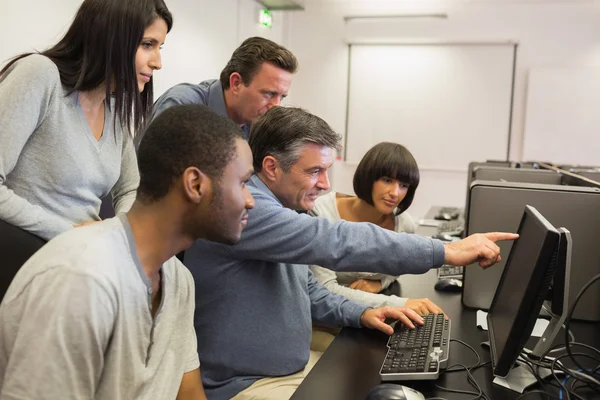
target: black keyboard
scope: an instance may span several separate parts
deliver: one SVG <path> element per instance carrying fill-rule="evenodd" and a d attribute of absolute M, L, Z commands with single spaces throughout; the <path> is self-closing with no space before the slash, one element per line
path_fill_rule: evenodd
<path fill-rule="evenodd" d="M 462 279 L 464 268 L 463 266 L 442 265 L 438 270 L 438 278 L 440 278 L 457 277 Z"/>
<path fill-rule="evenodd" d="M 444 369 L 447 363 L 450 337 L 450 320 L 446 320 L 443 314 L 429 314 L 424 316 L 425 324 L 414 329 L 410 329 L 400 322 L 396 322 L 395 332 L 388 340 L 388 351 L 380 371 L 381 381 L 423 380 L 438 379 L 440 369 Z"/>

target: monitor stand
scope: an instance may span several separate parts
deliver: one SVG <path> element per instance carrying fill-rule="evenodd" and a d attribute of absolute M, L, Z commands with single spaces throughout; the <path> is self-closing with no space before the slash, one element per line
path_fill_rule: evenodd
<path fill-rule="evenodd" d="M 550 305 L 546 303 L 544 307 L 551 317 L 549 324 L 537 343 L 533 350 L 523 349 L 531 358 L 538 359 L 548 351 L 551 347 L 566 319 L 569 311 L 569 290 L 571 266 L 572 239 L 570 231 L 564 228 L 560 228 L 561 240 L 557 262 L 564 262 L 565 274 L 563 293 L 563 311 L 561 316 L 552 313 Z M 515 366 L 505 378 L 495 377 L 493 383 L 497 384 L 517 392 L 522 393 L 530 386 L 538 382 L 529 366 L 518 360 Z M 550 369 L 539 367 L 539 377 L 543 379 L 552 374 Z M 562 244 L 563 237 L 565 240 Z M 558 374 L 561 372 L 554 372 Z"/>
<path fill-rule="evenodd" d="M 499 377 L 494 377 L 493 383 L 504 387 L 515 392 L 522 393 L 530 386 L 538 382 L 531 370 L 527 365 L 522 365 L 521 362 L 517 361 L 517 365 L 512 369 L 507 377 L 503 378 Z M 550 369 L 543 368 L 539 367 L 539 376 L 542 380 L 551 375 L 552 373 Z"/>

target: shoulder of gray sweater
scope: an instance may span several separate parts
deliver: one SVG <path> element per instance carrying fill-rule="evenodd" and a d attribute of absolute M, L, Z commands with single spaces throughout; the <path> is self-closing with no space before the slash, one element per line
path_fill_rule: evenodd
<path fill-rule="evenodd" d="M 21 59 L 16 62 L 14 68 L 25 74 L 30 75 L 30 79 L 33 81 L 45 82 L 50 85 L 60 84 L 60 76 L 58 68 L 54 62 L 47 57 L 40 54 L 32 54 Z"/>
<path fill-rule="evenodd" d="M 413 233 L 416 231 L 416 224 L 413 218 L 406 211 L 396 217 L 396 232 L 400 232 Z"/>

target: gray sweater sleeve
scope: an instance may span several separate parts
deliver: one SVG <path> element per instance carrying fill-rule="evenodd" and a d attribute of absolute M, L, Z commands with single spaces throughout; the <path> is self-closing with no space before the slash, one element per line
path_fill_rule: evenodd
<path fill-rule="evenodd" d="M 139 185 L 140 177 L 138 168 L 136 155 L 132 139 L 127 132 L 123 132 L 123 148 L 121 164 L 121 170 L 119 178 L 111 192 L 113 199 L 113 206 L 116 214 L 129 211 L 136 198 L 136 191 Z"/>
<path fill-rule="evenodd" d="M 393 295 L 388 295 L 377 293 L 371 293 L 341 285 L 338 282 L 336 272 L 313 264 L 310 268 L 318 282 L 330 291 L 345 297 L 351 300 L 359 302 L 376 308 L 385 306 L 400 307 L 404 307 L 408 298 L 403 298 Z"/>
<path fill-rule="evenodd" d="M 355 223 L 343 221 L 332 222 L 325 218 L 313 217 L 285 208 L 271 196 L 259 189 L 251 188 L 256 204 L 249 212 L 249 224 L 242 233 L 242 240 L 228 250 L 232 256 L 242 260 L 253 259 L 275 262 L 299 264 L 315 264 L 339 271 L 355 271 L 378 272 L 396 276 L 407 273 L 416 274 L 426 273 L 430 268 L 442 266 L 445 255 L 443 244 L 438 240 L 402 233 L 391 232 L 369 223 Z"/>
<path fill-rule="evenodd" d="M 61 89 L 61 85 L 56 68 L 52 62 L 44 57 L 37 57 L 29 56 L 15 64 L 0 78 L 0 219 L 47 239 L 67 230 L 73 227 L 69 223 L 57 216 L 50 214 L 40 207 L 17 195 L 4 184 L 8 176 L 15 166 L 26 143 L 41 122 L 45 117 L 49 104 Z"/>
<path fill-rule="evenodd" d="M 328 326 L 341 327 L 345 326 L 360 327 L 360 318 L 363 313 L 369 306 L 352 301 L 340 295 L 331 292 L 317 282 L 311 271 L 309 269 L 308 288 L 309 295 L 311 302 L 311 313 L 313 321 Z"/>

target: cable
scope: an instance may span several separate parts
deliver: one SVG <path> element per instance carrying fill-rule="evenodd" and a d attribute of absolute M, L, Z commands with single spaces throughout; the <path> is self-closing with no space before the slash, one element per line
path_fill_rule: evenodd
<path fill-rule="evenodd" d="M 454 389 L 443 387 L 439 385 L 435 384 L 435 387 L 440 390 L 449 392 L 453 393 L 466 394 L 474 395 L 474 397 L 469 400 L 476 400 L 480 399 L 489 400 L 489 399 L 482 389 L 478 384 L 472 375 L 468 367 L 462 364 L 456 364 L 452 367 L 459 366 L 463 367 L 466 372 L 468 377 L 467 381 L 474 387 L 478 390 L 478 392 L 463 390 Z"/>
<path fill-rule="evenodd" d="M 515 399 L 518 400 L 519 400 L 524 398 L 532 394 L 538 394 L 540 393 L 550 397 L 558 399 L 558 396 L 548 393 L 542 390 L 533 390 L 524 393 Z"/>
<path fill-rule="evenodd" d="M 542 356 L 533 360 L 531 355 L 524 352 L 520 353 L 520 358 L 532 371 L 534 376 L 543 390 L 537 391 L 537 393 L 543 393 L 547 396 L 553 396 L 545 390 L 544 384 L 539 372 L 539 368 L 549 368 L 552 376 L 558 384 L 559 392 L 558 398 L 562 400 L 564 392 L 564 398 L 568 400 L 572 397 L 577 399 L 586 400 L 574 391 L 576 384 L 580 382 L 600 394 L 600 381 L 595 377 L 597 370 L 590 370 L 591 375 L 574 357 L 584 357 L 595 361 L 600 362 L 600 359 L 589 354 L 583 353 L 573 353 L 572 347 L 576 346 L 584 348 L 600 355 L 599 350 L 585 344 L 576 342 L 573 334 L 570 329 L 570 325 L 574 311 L 578 303 L 588 288 L 595 282 L 600 279 L 600 275 L 597 275 L 581 289 L 569 311 L 564 325 L 562 325 L 565 331 L 564 340 L 566 344 L 555 346 L 545 351 Z M 565 367 L 560 360 L 569 357 L 579 370 L 570 369 Z M 546 358 L 550 353 L 567 350 L 567 354 L 551 359 Z M 566 377 L 561 381 L 557 375 L 557 370 L 566 374 Z M 570 389 L 566 387 L 570 382 Z"/>
<path fill-rule="evenodd" d="M 584 385 L 596 391 L 598 391 L 597 389 L 592 386 L 588 383 L 581 380 L 574 380 L 572 381 L 571 390 L 574 391 L 575 391 L 581 388 L 583 388 Z M 593 374 L 600 374 L 600 365 L 593 370 Z M 578 387 L 577 388 L 577 383 L 582 383 L 584 384 Z"/>
<path fill-rule="evenodd" d="M 574 386 L 576 382 L 582 382 L 587 384 L 587 383 L 573 375 L 568 375 L 562 382 L 563 385 L 565 385 L 567 381 L 571 379 L 571 393 L 573 393 L 576 395 L 575 393 Z M 580 370 L 576 371 L 571 371 L 574 372 L 585 372 L 589 371 L 595 373 L 595 370 L 591 370 L 584 371 Z M 561 398 L 560 393 L 559 394 L 559 398 Z"/>
<path fill-rule="evenodd" d="M 546 393 L 546 397 L 550 396 L 550 395 L 546 390 L 543 380 L 539 374 L 539 369 L 540 364 L 534 362 L 521 354 L 519 358 L 521 362 L 521 364 L 525 364 L 531 370 L 532 374 L 535 378 L 541 388 L 540 392 Z"/>
<path fill-rule="evenodd" d="M 589 378 L 591 377 L 581 371 L 573 370 L 565 367 L 560 363 L 560 359 L 568 357 L 572 357 L 566 353 L 565 355 L 558 357 L 553 360 L 551 370 L 553 375 L 558 382 L 562 389 L 559 392 L 559 399 L 563 399 L 562 394 L 564 390 L 566 400 L 570 398 L 571 395 L 580 400 L 586 400 L 580 396 L 572 390 L 567 389 L 565 385 L 567 381 L 571 379 L 583 381 L 591 379 Z M 563 381 L 559 380 L 555 373 L 555 369 L 557 366 L 564 372 L 567 374 L 567 375 Z M 583 356 L 595 359 L 595 357 L 592 357 L 587 354 L 583 353 L 575 353 L 572 355 L 579 356 Z M 594 377 L 593 379 L 597 381 Z"/>
<path fill-rule="evenodd" d="M 520 399 L 534 393 L 542 394 L 548 397 L 558 397 L 545 390 L 543 379 L 540 375 L 539 368 L 550 369 L 551 375 L 558 384 L 559 391 L 558 399 L 563 400 L 563 393 L 566 400 L 576 399 L 586 400 L 575 391 L 585 385 L 596 392 L 600 393 L 600 381 L 597 377 L 600 366 L 595 369 L 585 369 L 574 357 L 584 357 L 600 363 L 600 358 L 594 356 L 586 353 L 573 353 L 572 347 L 581 347 L 600 355 L 600 350 L 586 344 L 576 342 L 573 334 L 570 329 L 570 325 L 574 311 L 578 303 L 591 285 L 600 279 L 600 274 L 592 278 L 579 292 L 569 311 L 564 325 L 562 325 L 565 331 L 564 340 L 565 344 L 558 345 L 548 349 L 544 353 L 540 358 L 533 359 L 531 355 L 523 351 L 519 356 L 521 363 L 529 367 L 542 390 L 533 390 L 522 394 L 518 399 Z M 568 357 L 580 370 L 566 368 L 560 360 Z M 550 353 L 566 350 L 567 354 L 562 355 L 553 359 L 546 358 Z M 566 377 L 561 381 L 557 375 L 557 370 L 565 373 Z M 579 388 L 575 388 L 578 383 L 583 384 Z M 568 384 L 571 388 L 566 388 Z M 478 365 L 480 360 L 478 356 Z M 548 382 L 555 386 L 552 382 Z"/>
<path fill-rule="evenodd" d="M 475 365 L 467 367 L 468 369 L 472 369 L 478 367 L 481 363 L 481 359 L 479 355 L 475 349 L 464 341 L 457 339 L 451 339 L 450 342 L 455 342 L 459 343 L 468 348 L 475 354 L 477 358 L 477 362 Z M 445 372 L 447 373 L 463 371 L 463 369 L 454 369 L 456 370 L 450 369 L 453 367 L 448 367 Z"/>
<path fill-rule="evenodd" d="M 489 400 L 489 398 L 474 378 L 471 372 L 473 370 L 489 363 L 489 361 L 482 364 L 480 356 L 474 348 L 465 342 L 457 339 L 451 339 L 450 342 L 456 342 L 461 344 L 471 350 L 477 358 L 477 364 L 470 366 L 466 366 L 463 364 L 456 364 L 449 367 L 440 374 L 456 372 L 465 370 L 467 373 L 467 379 L 468 383 L 475 388 L 478 392 L 464 390 L 452 389 L 435 384 L 435 387 L 440 390 L 454 393 L 474 395 L 474 397 L 469 400 L 479 400 L 477 399 Z M 460 369 L 456 369 L 456 367 L 460 367 Z"/>
<path fill-rule="evenodd" d="M 538 367 L 550 369 L 552 375 L 558 384 L 559 392 L 559 399 L 562 399 L 562 392 L 564 391 L 566 398 L 569 399 L 571 395 L 579 399 L 584 399 L 572 390 L 567 389 L 565 385 L 568 380 L 572 379 L 575 381 L 580 381 L 588 385 L 589 377 L 583 374 L 578 371 L 567 368 L 563 365 L 560 360 L 570 356 L 565 354 L 552 360 L 549 366 L 548 363 L 545 359 L 535 360 L 530 359 L 527 354 L 521 354 L 521 360 L 527 364 L 532 370 L 536 378 L 543 388 L 544 386 L 539 374 Z M 556 368 L 568 376 L 565 380 L 561 381 L 556 374 Z M 596 360 L 596 358 L 584 353 L 574 353 L 575 356 L 582 356 Z M 544 389 L 544 391 L 549 397 L 551 394 L 546 392 Z M 537 368 L 532 368 L 534 364 Z"/>
<path fill-rule="evenodd" d="M 580 291 L 577 295 L 573 304 L 570 309 L 565 322 L 565 338 L 566 350 L 574 364 L 580 369 L 585 371 L 585 368 L 576 361 L 573 357 L 571 350 L 571 343 L 569 343 L 568 336 L 569 327 L 571 322 L 572 316 L 577 305 L 583 295 L 590 286 L 597 281 L 600 280 L 600 274 L 598 274 L 589 281 Z M 593 349 L 597 352 L 600 353 L 600 351 Z"/>
<path fill-rule="evenodd" d="M 522 364 L 526 364 L 532 371 L 534 376 L 543 389 L 537 393 L 543 393 L 547 396 L 554 396 L 545 390 L 543 380 L 539 375 L 539 368 L 551 369 L 552 374 L 559 385 L 559 399 L 562 399 L 562 393 L 564 390 L 566 398 L 574 397 L 582 399 L 575 391 L 573 385 L 580 382 L 596 390 L 595 388 L 591 387 L 589 382 L 594 383 L 595 378 L 591 378 L 580 371 L 573 370 L 565 367 L 560 360 L 569 356 L 568 354 L 564 354 L 557 359 L 549 360 L 546 359 L 546 354 L 563 345 L 557 345 L 547 351 L 543 356 L 538 359 L 532 359 L 530 353 L 522 352 L 519 357 Z M 600 363 L 600 359 L 585 353 L 574 353 L 573 356 L 582 356 Z M 566 374 L 567 378 L 560 382 L 555 370 L 558 369 Z M 567 389 L 566 383 L 571 379 L 571 390 Z M 582 346 L 587 348 L 590 346 L 584 345 Z M 579 343 L 572 343 L 575 345 L 579 345 Z M 598 371 L 593 370 L 594 374 Z"/>

